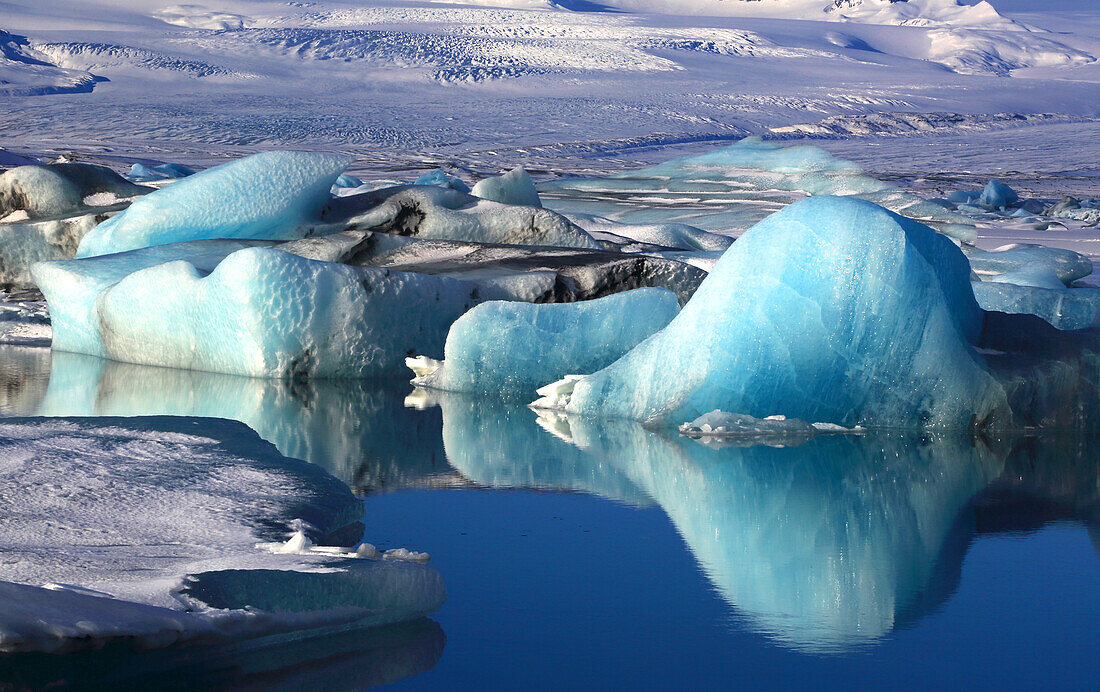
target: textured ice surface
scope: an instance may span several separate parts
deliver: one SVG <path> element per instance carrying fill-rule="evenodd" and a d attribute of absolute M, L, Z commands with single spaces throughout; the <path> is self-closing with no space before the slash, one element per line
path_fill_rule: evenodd
<path fill-rule="evenodd" d="M 459 178 L 447 174 L 443 169 L 436 169 L 422 175 L 415 180 L 413 184 L 418 185 L 432 185 L 456 190 L 460 192 L 471 193 L 471 187 Z"/>
<path fill-rule="evenodd" d="M 723 257 L 671 325 L 610 366 L 576 382 L 566 410 L 590 416 L 620 417 L 673 426 L 718 408 L 761 417 L 777 414 L 843 426 L 960 427 L 1010 422 L 1004 394 L 971 346 L 977 342 L 984 318 L 971 292 L 967 259 L 951 241 L 924 226 L 863 201 L 827 196 L 802 200 L 769 217 L 740 238 Z"/>
<path fill-rule="evenodd" d="M 182 165 L 170 163 L 149 166 L 139 163 L 134 163 L 131 168 L 130 172 L 125 175 L 126 179 L 135 182 L 154 182 L 185 177 L 194 174 L 194 170 Z"/>
<path fill-rule="evenodd" d="M 680 250 L 709 252 L 727 249 L 734 242 L 731 237 L 709 232 L 683 223 L 632 224 L 618 222 L 602 217 L 589 214 L 571 214 L 567 217 L 598 240 L 609 241 L 628 248 L 633 244 L 650 245 Z"/>
<path fill-rule="evenodd" d="M 476 285 L 454 279 L 315 261 L 263 246 L 256 241 L 207 241 L 149 248 L 105 257 L 38 264 L 33 273 L 53 309 L 55 348 L 131 362 L 243 375 L 292 378 L 319 377 L 358 377 L 399 373 L 407 356 L 416 353 L 441 355 L 449 324 L 479 301 Z"/>
<path fill-rule="evenodd" d="M 70 259 L 74 256 L 81 238 L 107 217 L 101 213 L 90 213 L 54 219 L 13 223 L 0 223 L 0 287 L 23 289 L 35 287 L 30 269 L 36 262 L 52 260 Z"/>
<path fill-rule="evenodd" d="M 974 272 L 983 277 L 1008 274 L 1029 267 L 1034 270 L 1040 267 L 1049 268 L 1062 283 L 1069 283 L 1089 275 L 1093 270 L 1092 261 L 1087 257 L 1075 251 L 1059 248 L 1017 243 L 1005 246 L 992 251 L 984 251 L 969 247 L 963 248 Z"/>
<path fill-rule="evenodd" d="M 976 234 L 969 218 L 864 174 L 855 163 L 835 157 L 818 147 L 806 144 L 788 145 L 748 136 L 731 145 L 702 154 L 673 159 L 656 165 L 601 178 L 567 178 L 541 183 L 539 189 L 547 205 L 568 214 L 597 215 L 635 224 L 683 221 L 713 232 L 736 235 L 782 206 L 808 195 L 837 195 L 854 196 L 871 201 L 903 215 L 936 225 L 938 230 L 963 240 L 972 240 Z"/>
<path fill-rule="evenodd" d="M 1038 316 L 1058 329 L 1067 330 L 1077 330 L 1100 326 L 1100 289 L 1087 287 L 1075 288 L 1058 287 L 1013 281 L 998 281 L 1001 277 L 996 277 L 988 282 L 974 282 L 973 287 L 975 298 L 984 310 L 1015 314 L 1028 314 Z"/>
<path fill-rule="evenodd" d="M 352 557 L 354 550 L 308 550 L 310 542 L 346 535 L 356 544 L 362 535 L 362 505 L 345 486 L 315 466 L 284 457 L 240 423 L 210 419 L 159 418 L 53 419 L 7 419 L 0 427 L 0 488 L 14 505 L 0 528 L 5 559 L 0 569 L 0 651 L 50 650 L 116 638 L 131 639 L 148 648 L 184 640 L 233 638 L 296 631 L 337 624 L 377 624 L 415 618 L 437 609 L 446 596 L 438 573 L 424 565 Z M 278 555 L 259 544 L 300 534 L 302 551 Z"/>
<path fill-rule="evenodd" d="M 539 207 L 507 204 L 480 199 L 456 189 L 431 185 L 410 185 L 390 188 L 336 198 L 330 201 L 322 213 L 322 219 L 329 224 L 343 226 L 337 230 L 353 229 L 379 231 L 428 239 L 526 245 L 572 247 L 596 249 L 602 247 L 590 235 L 559 214 Z"/>
<path fill-rule="evenodd" d="M 305 224 L 315 219 L 329 198 L 329 189 L 351 160 L 343 156 L 290 152 L 264 152 L 202 171 L 148 195 L 117 216 L 100 225 L 82 239 L 77 257 L 89 257 L 152 246 L 199 239 L 242 238 L 287 240 L 302 236 L 306 231 Z"/>
<path fill-rule="evenodd" d="M 682 303 L 687 302 L 706 274 L 689 263 L 688 253 L 670 253 L 667 258 L 582 248 L 536 247 L 435 240 L 366 231 L 349 231 L 289 242 L 279 248 L 310 259 L 384 268 L 461 279 L 476 284 L 483 299 L 528 301 L 541 303 L 586 300 L 640 287 L 662 287 L 673 291 Z"/>
<path fill-rule="evenodd" d="M 1002 210 L 1015 204 L 1019 201 L 1019 197 L 1017 193 L 1008 186 L 995 180 L 990 180 L 985 187 L 978 198 L 977 203 L 982 206 L 992 209 L 1000 209 Z"/>
<path fill-rule="evenodd" d="M 430 372 L 417 373 L 414 384 L 443 390 L 511 395 L 522 395 L 571 373 L 590 373 L 609 365 L 643 340 L 666 326 L 679 311 L 676 294 L 661 288 L 644 288 L 579 303 L 545 304 L 490 302 L 476 307 L 454 323 L 448 333 L 442 366 Z"/>
<path fill-rule="evenodd" d="M 17 167 L 0 174 L 0 220 L 14 212 L 23 212 L 25 219 L 33 220 L 67 216 L 104 204 L 89 205 L 85 200 L 98 197 L 114 201 L 138 196 L 149 192 L 150 188 L 133 184 L 109 169 L 102 166 L 76 163 L 57 163 L 42 166 L 34 165 Z"/>
<path fill-rule="evenodd" d="M 484 178 L 476 183 L 470 192 L 474 195 L 481 198 L 506 204 L 543 207 L 530 175 L 521 166 L 499 176 Z"/>

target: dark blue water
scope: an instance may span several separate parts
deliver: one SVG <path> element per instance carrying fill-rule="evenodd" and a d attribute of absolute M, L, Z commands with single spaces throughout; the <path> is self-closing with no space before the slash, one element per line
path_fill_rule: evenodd
<path fill-rule="evenodd" d="M 386 683 L 405 688 L 550 689 L 589 687 L 676 689 L 707 686 L 764 688 L 965 687 L 1095 689 L 1100 672 L 1100 459 L 1093 441 L 1069 437 L 989 439 L 943 436 L 823 437 L 795 447 L 708 447 L 692 440 L 635 426 L 576 420 L 542 420 L 526 407 L 419 393 L 402 384 L 320 383 L 293 385 L 109 363 L 95 359 L 23 349 L 4 353 L 2 412 L 47 415 L 203 414 L 243 420 L 287 454 L 317 463 L 363 494 L 369 542 L 427 551 L 448 585 L 450 601 L 430 620 L 387 630 L 341 634 L 273 646 L 136 653 L 113 646 L 100 653 L 0 659 L 0 681 L 128 684 L 143 687 L 224 687 L 356 689 Z"/>

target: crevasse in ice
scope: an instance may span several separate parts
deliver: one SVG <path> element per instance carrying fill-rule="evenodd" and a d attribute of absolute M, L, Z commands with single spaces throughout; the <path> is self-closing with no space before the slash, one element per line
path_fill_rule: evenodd
<path fill-rule="evenodd" d="M 351 159 L 337 155 L 275 151 L 256 154 L 188 176 L 137 201 L 125 211 L 101 224 L 84 237 L 77 252 L 77 257 L 90 257 L 157 245 L 200 239 L 239 238 L 286 240 L 301 237 L 328 200 L 331 187 Z"/>

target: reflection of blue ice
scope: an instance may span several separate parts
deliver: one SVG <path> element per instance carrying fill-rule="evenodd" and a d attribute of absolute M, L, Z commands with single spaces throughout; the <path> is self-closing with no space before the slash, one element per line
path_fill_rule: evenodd
<path fill-rule="evenodd" d="M 715 586 L 760 630 L 790 645 L 810 650 L 834 650 L 873 641 L 907 619 L 923 615 L 950 587 L 950 574 L 958 570 L 957 556 L 944 562 L 940 555 L 954 545 L 952 530 L 968 501 L 1000 473 L 1001 457 L 966 439 L 851 436 L 820 437 L 803 446 L 779 448 L 765 446 L 713 449 L 683 437 L 667 437 L 627 422 L 608 423 L 576 418 L 544 424 L 554 435 L 535 426 L 531 416 L 451 395 L 441 395 L 447 458 L 465 475 L 489 486 L 552 486 L 586 490 L 614 497 L 648 496 L 666 511 Z"/>
<path fill-rule="evenodd" d="M 227 418 L 244 422 L 286 455 L 317 463 L 346 483 L 357 488 L 381 489 L 404 485 L 448 472 L 438 431 L 440 424 L 438 410 L 417 411 L 403 406 L 407 386 L 399 390 L 363 381 L 323 381 L 296 383 L 127 364 L 81 355 L 54 351 L 52 358 L 49 383 L 40 407 L 14 412 L 41 415 L 135 415 L 158 414 Z"/>

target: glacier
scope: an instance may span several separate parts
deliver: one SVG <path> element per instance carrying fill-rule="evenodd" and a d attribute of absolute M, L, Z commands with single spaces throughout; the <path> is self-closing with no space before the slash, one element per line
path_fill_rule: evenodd
<path fill-rule="evenodd" d="M 8 418 L 0 425 L 1 487 L 22 508 L 8 519 L 0 536 L 6 558 L 0 569 L 0 652 L 53 651 L 122 639 L 148 649 L 186 641 L 231 640 L 289 634 L 299 638 L 316 629 L 339 625 L 370 626 L 420 617 L 438 608 L 446 596 L 439 573 L 419 563 L 357 556 L 356 545 L 362 540 L 362 505 L 345 486 L 315 466 L 284 457 L 240 423 L 212 419 L 143 417 L 135 418 Z M 263 544 L 288 540 L 300 550 L 275 552 Z"/>
<path fill-rule="evenodd" d="M 123 212 L 99 225 L 81 240 L 76 257 L 90 257 L 188 240 L 231 238 L 290 240 L 305 232 L 307 222 L 314 220 L 329 199 L 329 190 L 351 160 L 337 155 L 273 151 L 252 155 L 188 176 L 137 201 Z"/>
<path fill-rule="evenodd" d="M 409 364 L 417 373 L 413 385 L 443 390 L 519 396 L 571 373 L 595 371 L 615 361 L 639 343 L 666 326 L 679 311 L 676 295 L 667 289 L 642 288 L 579 303 L 537 304 L 493 301 L 479 305 L 455 321 L 448 332 L 442 365 L 410 358 Z"/>

